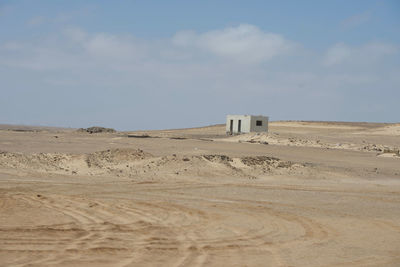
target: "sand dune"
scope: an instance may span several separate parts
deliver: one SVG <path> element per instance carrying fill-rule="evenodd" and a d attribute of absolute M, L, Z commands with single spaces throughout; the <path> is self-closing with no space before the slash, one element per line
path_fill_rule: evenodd
<path fill-rule="evenodd" d="M 224 126 L 157 131 L 93 134 L 68 130 L 42 131 L 38 128 L 32 131 L 14 131 L 5 126 L 0 131 L 0 266 L 400 266 L 400 162 L 395 149 L 400 146 L 399 135 L 379 134 L 391 125 L 357 123 L 299 122 L 273 122 L 269 134 L 226 137 Z M 150 138 L 132 137 L 146 133 Z"/>
<path fill-rule="evenodd" d="M 219 140 L 223 141 L 230 142 L 240 142 L 257 143 L 266 145 L 270 144 L 277 145 L 294 146 L 315 147 L 329 149 L 340 149 L 359 150 L 363 151 L 384 152 L 385 150 L 398 151 L 398 147 L 390 146 L 382 144 L 361 143 L 357 144 L 348 142 L 340 143 L 332 143 L 326 142 L 319 140 L 312 140 L 304 138 L 292 137 L 282 137 L 278 134 L 270 133 L 248 133 Z"/>
<path fill-rule="evenodd" d="M 288 161 L 283 161 L 273 157 L 263 156 L 248 156 L 240 158 L 232 158 L 228 156 L 215 154 L 215 155 L 178 156 L 174 154 L 170 156 L 156 157 L 139 149 L 111 149 L 108 150 L 85 154 L 42 153 L 26 155 L 22 153 L 4 152 L 0 152 L 0 166 L 5 170 L 16 170 L 27 173 L 81 175 L 99 176 L 100 175 L 114 175 L 118 177 L 132 177 L 136 178 L 149 175 L 160 176 L 176 175 L 180 173 L 187 175 L 211 175 L 215 176 L 219 174 L 223 176 L 233 175 L 252 176 L 256 173 L 268 173 L 288 171 L 293 171 L 306 166 Z"/>

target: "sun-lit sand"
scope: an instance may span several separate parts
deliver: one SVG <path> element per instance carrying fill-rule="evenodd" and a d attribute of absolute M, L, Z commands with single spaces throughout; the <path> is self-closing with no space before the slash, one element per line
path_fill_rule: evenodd
<path fill-rule="evenodd" d="M 308 266 L 400 266 L 400 124 L 320 122 L 271 122 L 269 134 L 246 134 L 230 137 L 225 135 L 225 125 L 189 129 L 91 134 L 71 129 L 0 125 L 0 266 Z"/>

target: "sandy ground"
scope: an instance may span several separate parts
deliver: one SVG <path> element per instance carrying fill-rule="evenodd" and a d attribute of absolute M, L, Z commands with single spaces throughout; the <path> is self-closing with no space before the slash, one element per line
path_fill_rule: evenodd
<path fill-rule="evenodd" d="M 337 122 L 271 122 L 269 134 L 247 134 L 228 138 L 222 125 L 190 129 L 93 134 L 78 132 L 72 129 L 0 125 L 0 266 L 400 266 L 400 124 L 343 123 Z"/>

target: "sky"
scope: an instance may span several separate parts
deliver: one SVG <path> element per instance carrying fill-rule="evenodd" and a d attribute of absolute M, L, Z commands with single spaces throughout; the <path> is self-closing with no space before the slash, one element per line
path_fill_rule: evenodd
<path fill-rule="evenodd" d="M 227 114 L 249 114 L 270 116 L 270 120 L 308 120 L 400 122 L 400 1 L 357 0 L 307 1 L 241 1 L 237 0 L 169 1 L 118 1 L 41 1 L 0 1 L 0 123 L 85 128 L 95 125 L 115 128 L 119 130 L 138 130 L 195 127 L 223 123 Z"/>

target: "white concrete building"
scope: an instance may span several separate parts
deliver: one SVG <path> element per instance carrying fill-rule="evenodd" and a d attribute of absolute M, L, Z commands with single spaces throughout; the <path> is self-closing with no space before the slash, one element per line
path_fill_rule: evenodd
<path fill-rule="evenodd" d="M 269 118 L 266 116 L 243 115 L 227 115 L 226 122 L 226 133 L 232 135 L 232 134 L 236 134 L 254 132 L 268 132 L 268 122 Z"/>

